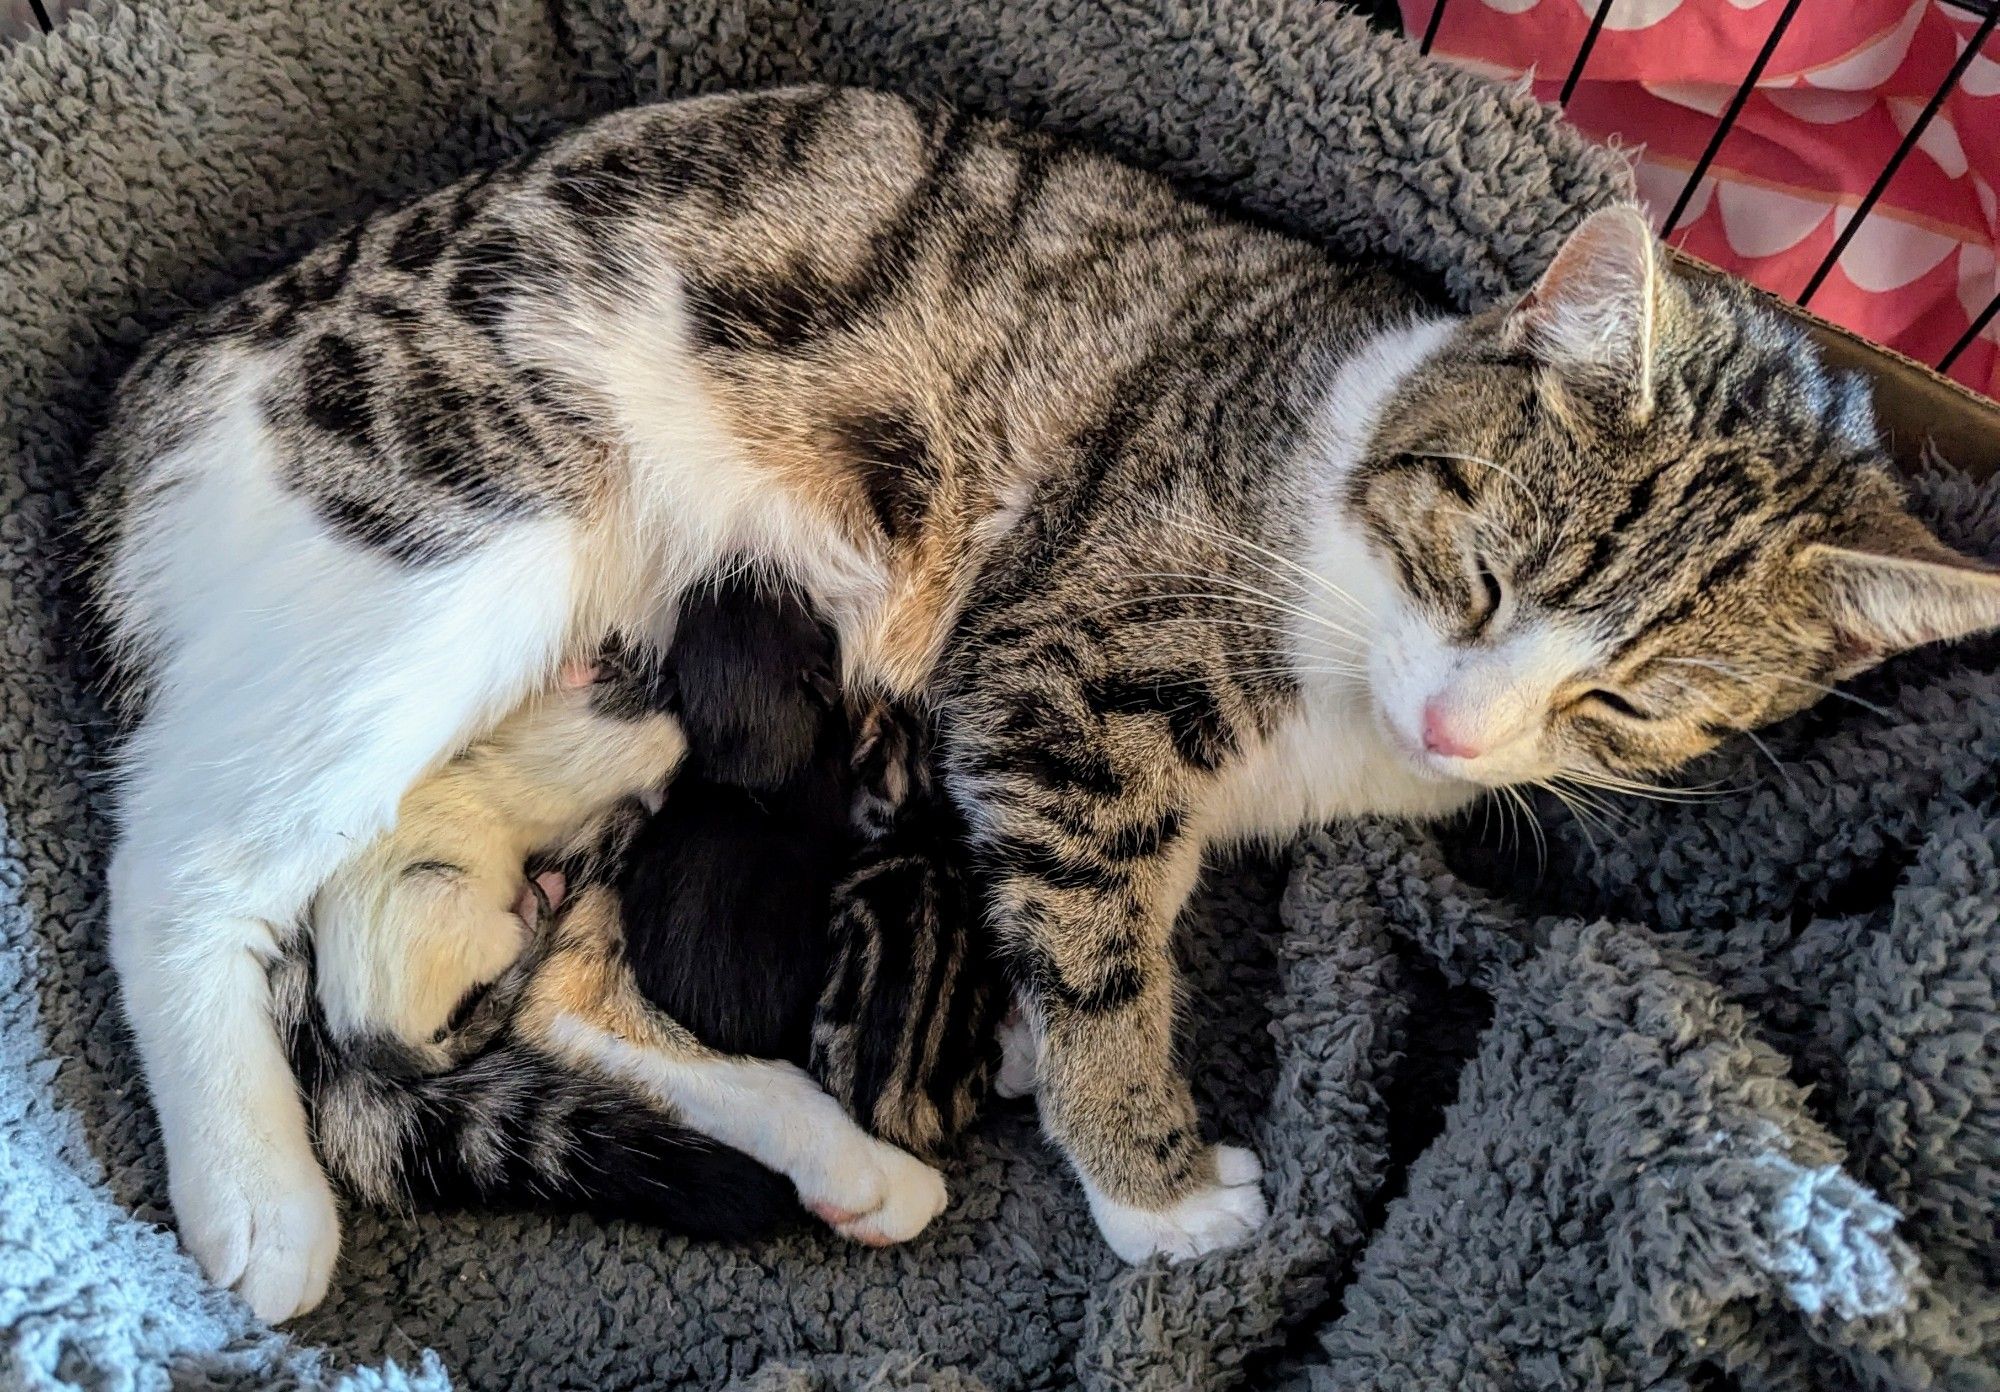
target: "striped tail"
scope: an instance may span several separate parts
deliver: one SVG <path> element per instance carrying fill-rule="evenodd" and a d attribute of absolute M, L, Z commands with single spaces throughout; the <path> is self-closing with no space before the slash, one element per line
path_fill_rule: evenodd
<path fill-rule="evenodd" d="M 312 989 L 311 947 L 299 945 L 272 968 L 273 1012 L 306 1100 L 319 1154 L 331 1173 L 364 1200 L 388 1208 L 574 1211 L 632 1219 L 694 1237 L 743 1240 L 805 1217 L 790 1181 L 684 1125 L 635 1090 L 563 1065 L 524 1041 L 507 1036 L 504 1002 L 490 1011 L 500 1033 L 464 1059 L 441 1068 L 395 1041 L 330 1039 Z"/>

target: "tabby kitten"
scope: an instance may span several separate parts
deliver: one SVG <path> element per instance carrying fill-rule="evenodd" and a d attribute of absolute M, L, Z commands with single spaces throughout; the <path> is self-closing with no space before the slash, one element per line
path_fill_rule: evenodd
<path fill-rule="evenodd" d="M 1246 1238 L 1265 1218 L 1256 1157 L 1206 1141 L 1173 1053 L 1172 926 L 1208 845 L 1363 812 L 1438 815 L 1499 786 L 1567 778 L 1617 784 L 1651 779 L 1901 649 L 2000 623 L 2000 579 L 1942 548 L 1905 511 L 1860 380 L 1828 373 L 1806 341 L 1741 290 L 1675 281 L 1637 211 L 1615 207 L 1583 221 L 1539 282 L 1513 303 L 1468 318 L 1443 311 L 1406 283 L 1178 195 L 1166 182 L 1034 132 L 873 92 L 800 87 L 618 113 L 407 207 L 370 218 L 272 281 L 196 318 L 141 356 L 103 436 L 96 585 L 140 714 L 121 755 L 122 833 L 109 873 L 112 952 L 162 1125 L 182 1237 L 213 1277 L 279 1318 L 321 1298 L 340 1229 L 272 1023 L 265 973 L 311 898 L 425 772 L 607 639 L 667 632 L 681 592 L 726 554 L 753 554 L 799 586 L 838 631 L 850 686 L 923 699 L 939 712 L 946 786 L 985 862 L 987 910 L 1028 996 L 1044 1129 L 1073 1164 L 1103 1235 L 1122 1257 L 1191 1256 Z M 915 1232 L 936 1175 L 849 1147 L 819 1177 L 884 1215 L 883 1236 Z M 587 1045 L 607 1068 L 651 1068 L 655 1036 L 598 1031 Z M 812 1117 L 810 1097 L 733 1093 L 732 1112 Z"/>
<path fill-rule="evenodd" d="M 1008 1010 L 1012 999 L 983 920 L 967 854 L 967 827 L 934 778 L 931 722 L 906 707 L 884 705 L 870 714 L 857 750 L 861 794 L 855 810 L 864 845 L 834 889 L 823 986 L 811 1018 L 809 1070 L 873 1135 L 933 1160 L 972 1123 L 989 1091 L 1017 1097 L 1033 1090 L 1032 1062 L 1022 1057 L 1033 1046 Z"/>
<path fill-rule="evenodd" d="M 599 1020 L 634 1014 L 646 1029 L 689 1032 L 706 1049 L 812 1065 L 838 1102 L 881 1139 L 930 1152 L 969 1122 L 994 1066 L 994 1002 L 1004 998 L 962 883 L 963 845 L 934 814 L 918 717 L 877 705 L 854 726 L 838 693 L 831 639 L 797 601 L 728 580 L 688 601 L 663 663 L 602 662 L 588 704 L 640 749 L 651 744 L 640 723 L 672 712 L 688 751 L 658 812 L 628 806 L 602 822 L 595 843 L 539 877 L 523 913 L 533 941 L 493 979 L 471 982 L 444 1026 L 411 1038 L 392 994 L 377 1017 L 357 1024 L 337 1017 L 324 983 L 355 940 L 299 941 L 272 971 L 274 1013 L 308 1102 L 317 1148 L 332 1171 L 366 1201 L 392 1206 L 580 1208 L 708 1237 L 751 1237 L 801 1212 L 790 1183 L 690 1126 L 644 1076 L 610 1078 L 545 1031 L 552 992 L 567 982 L 569 1012 Z M 545 778 L 535 811 L 574 798 L 589 769 L 568 785 L 517 733 L 468 751 L 408 795 L 400 824 L 362 859 L 392 897 L 411 878 L 398 867 L 438 865 L 437 824 L 409 813 L 431 783 L 446 784 L 474 827 L 498 821 L 528 781 L 509 758 Z M 865 1241 L 877 1235 L 820 1201 L 814 1208 Z M 393 959 L 370 964 L 385 984 L 416 972 Z M 598 994 L 585 1001 L 572 979 L 581 965 Z M 512 897 L 523 876 L 518 859 L 500 893 Z M 404 946 L 378 937 L 364 946 L 385 954 Z"/>

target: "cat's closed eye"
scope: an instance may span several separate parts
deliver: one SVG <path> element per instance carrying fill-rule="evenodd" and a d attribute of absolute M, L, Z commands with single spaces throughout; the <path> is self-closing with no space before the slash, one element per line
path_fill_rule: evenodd
<path fill-rule="evenodd" d="M 1501 608 L 1505 595 L 1503 582 L 1483 559 L 1475 562 L 1476 586 L 1473 595 L 1473 606 L 1471 615 L 1469 637 L 1478 639 L 1492 623 Z"/>
<path fill-rule="evenodd" d="M 1646 721 L 1657 718 L 1652 714 L 1642 710 L 1616 692 L 1604 689 L 1591 689 L 1580 699 L 1584 703 L 1593 703 L 1629 720 Z"/>

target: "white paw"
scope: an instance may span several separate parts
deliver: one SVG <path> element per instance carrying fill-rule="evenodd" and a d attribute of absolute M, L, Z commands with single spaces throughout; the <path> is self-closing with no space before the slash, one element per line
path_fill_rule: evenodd
<path fill-rule="evenodd" d="M 908 1240 L 920 1233 L 945 1207 L 949 1196 L 941 1173 L 901 1149 L 867 1136 L 856 1128 L 851 1136 L 838 1141 L 816 1175 L 798 1182 L 802 1202 L 844 1237 L 879 1248 Z"/>
<path fill-rule="evenodd" d="M 1011 1099 L 1032 1095 L 1037 1089 L 1038 1050 L 1034 1034 L 1023 1013 L 1018 1008 L 1001 1021 L 997 1031 L 1001 1056 L 1000 1065 L 993 1085 L 995 1094 L 1002 1098 Z"/>
<path fill-rule="evenodd" d="M 1220 1183 L 1190 1195 L 1162 1211 L 1137 1208 L 1106 1198 L 1086 1179 L 1085 1188 L 1091 1211 L 1108 1245 L 1126 1262 L 1139 1263 L 1157 1254 L 1176 1262 L 1241 1243 L 1267 1221 L 1268 1209 L 1261 1189 L 1262 1167 L 1254 1152 L 1237 1147 L 1217 1146 L 1214 1153 Z"/>
<path fill-rule="evenodd" d="M 235 1289 L 260 1319 L 274 1324 L 316 1307 L 325 1297 L 341 1244 L 340 1221 L 331 1187 L 316 1160 L 262 1149 L 187 1157 L 194 1163 L 173 1166 L 169 1189 L 183 1243 L 215 1284 Z"/>

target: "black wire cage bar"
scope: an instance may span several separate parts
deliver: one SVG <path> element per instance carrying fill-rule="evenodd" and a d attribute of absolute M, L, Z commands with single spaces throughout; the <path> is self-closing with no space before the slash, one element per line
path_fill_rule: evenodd
<path fill-rule="evenodd" d="M 1974 57 L 1980 54 L 2000 25 L 2000 0 L 1947 0 L 1953 7 L 1980 19 L 1972 36 L 1870 186 L 1822 260 L 1794 299 L 1799 306 L 1808 306 L 1925 133 Z M 1673 233 L 1801 7 L 1803 0 L 1785 0 L 1763 45 L 1747 67 L 1708 142 L 1695 163 L 1661 226 L 1663 240 Z M 1567 105 L 1583 76 L 1603 28 L 1618 0 L 1598 0 L 1584 37 L 1571 60 L 1560 90 L 1559 103 Z M 1945 373 L 2000 314 L 2000 290 L 1995 293 L 1960 337 L 1933 366 Z M 1430 54 L 1452 0 L 1437 0 L 1420 41 L 1421 51 Z"/>

